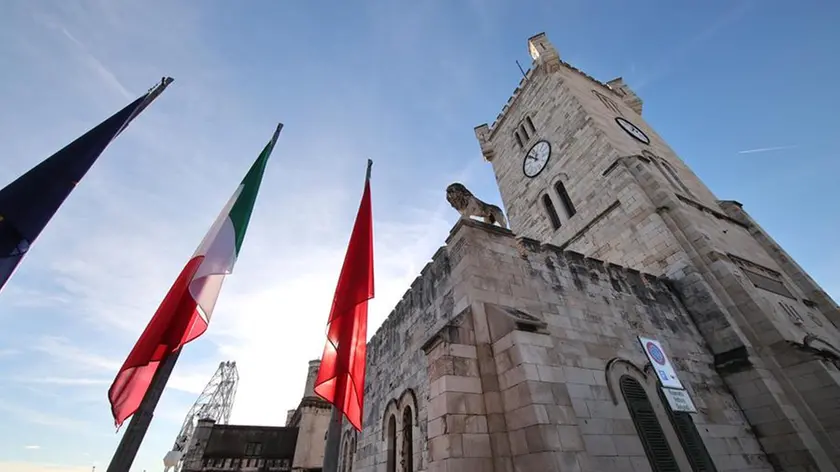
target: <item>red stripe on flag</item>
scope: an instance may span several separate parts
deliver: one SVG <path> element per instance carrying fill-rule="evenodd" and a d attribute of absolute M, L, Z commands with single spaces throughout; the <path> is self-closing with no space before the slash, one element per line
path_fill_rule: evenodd
<path fill-rule="evenodd" d="M 315 393 L 331 403 L 346 416 L 348 420 L 357 430 L 361 430 L 362 423 L 366 359 L 367 308 L 369 300 L 374 297 L 373 244 L 372 212 L 369 180 L 366 180 L 363 196 L 351 236 L 335 295 L 328 323 L 327 340 L 315 385 Z"/>
<path fill-rule="evenodd" d="M 161 362 L 166 356 L 176 351 L 206 330 L 206 323 L 198 314 L 196 301 L 192 297 L 189 291 L 189 285 L 205 256 L 198 256 L 189 261 L 185 266 L 165 297 L 119 371 L 108 393 L 113 417 L 118 427 L 137 410 L 150 385 L 151 381 Z M 196 326 L 201 323 L 204 327 Z"/>

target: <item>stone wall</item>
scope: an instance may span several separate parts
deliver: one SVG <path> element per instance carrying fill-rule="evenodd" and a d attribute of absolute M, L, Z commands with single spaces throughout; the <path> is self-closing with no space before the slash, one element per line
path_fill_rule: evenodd
<path fill-rule="evenodd" d="M 298 428 L 298 436 L 292 464 L 292 470 L 302 470 L 313 469 L 322 467 L 325 449 L 326 433 L 331 416 L 331 410 L 330 405 L 318 397 L 304 397 L 297 409 L 291 425 Z"/>
<path fill-rule="evenodd" d="M 714 359 L 696 327 L 665 280 L 530 241 L 518 240 L 508 233 L 464 221 L 454 230 L 449 244 L 463 244 L 470 273 L 465 281 L 475 325 L 477 345 L 484 339 L 492 343 L 505 417 L 512 465 L 527 471 L 539 464 L 585 470 L 637 470 L 646 460 L 621 398 L 611 395 L 605 372 L 608 362 L 616 358 L 643 371 L 646 361 L 636 336 L 643 335 L 660 340 L 677 368 L 680 376 L 700 411 L 694 419 L 718 470 L 771 470 L 740 409 L 714 369 Z M 544 332 L 531 333 L 513 329 L 506 334 L 493 328 L 506 308 L 515 308 L 545 323 Z M 670 427 L 667 421 L 661 421 L 667 434 Z"/>
<path fill-rule="evenodd" d="M 666 280 L 524 239 L 516 239 L 509 231 L 461 219 L 448 240 L 369 343 L 364 428 L 359 436 L 353 471 L 385 471 L 389 460 L 397 461 L 396 471 L 407 470 L 399 464 L 401 447 L 389 454 L 387 416 L 414 404 L 412 471 L 439 470 L 487 471 L 542 470 L 632 471 L 649 470 L 645 453 L 616 384 L 621 372 L 636 376 L 646 387 L 681 466 L 689 466 L 660 400 L 655 397 L 654 377 L 643 372 L 647 362 L 636 336 L 643 335 L 661 340 L 698 408 L 696 426 L 718 470 L 771 470 L 741 411 L 714 368 L 714 357 Z"/>
<path fill-rule="evenodd" d="M 717 367 L 742 408 L 761 425 L 760 437 L 772 461 L 778 465 L 829 468 L 840 461 L 840 447 L 835 438 L 837 425 L 812 409 L 808 399 L 815 393 L 803 389 L 796 379 L 831 366 L 810 363 L 790 365 L 790 343 L 800 343 L 808 335 L 822 336 L 829 352 L 840 353 L 840 309 L 738 205 L 718 201 L 714 195 L 641 116 L 641 104 L 625 84 L 615 80 L 604 85 L 563 62 L 543 34 L 528 41 L 536 61 L 492 128 L 476 128 L 483 155 L 492 163 L 514 232 L 627 267 L 670 277 L 678 288 L 683 301 L 716 360 Z M 553 186 L 558 180 L 563 182 L 578 212 L 555 230 L 550 223 L 541 199 L 548 194 L 559 207 Z M 526 149 L 539 139 L 548 140 L 553 150 L 548 166 L 535 179 L 523 176 L 521 166 Z M 513 135 L 528 116 L 535 126 L 528 143 L 521 147 Z M 626 119 L 646 134 L 650 142 L 641 142 L 616 124 L 618 119 Z M 761 414 L 755 404 L 769 397 L 773 414 Z M 825 392 L 840 389 L 840 376 L 827 376 L 835 383 L 820 387 Z M 779 299 L 780 290 L 788 300 Z"/>
<path fill-rule="evenodd" d="M 461 256 L 458 246 L 439 249 L 401 300 L 368 343 L 363 429 L 356 442 L 354 471 L 359 472 L 384 470 L 389 457 L 386 439 L 387 420 L 391 413 L 395 413 L 397 434 L 401 437 L 403 421 L 402 413 L 407 405 L 411 408 L 413 416 L 412 426 L 414 471 L 426 470 L 429 462 L 429 448 L 425 440 L 427 436 L 430 387 L 428 373 L 429 363 L 421 347 L 431 336 L 452 319 L 459 301 L 462 305 L 466 302 L 455 287 L 462 271 L 458 266 Z M 391 460 L 399 460 L 398 455 Z"/>

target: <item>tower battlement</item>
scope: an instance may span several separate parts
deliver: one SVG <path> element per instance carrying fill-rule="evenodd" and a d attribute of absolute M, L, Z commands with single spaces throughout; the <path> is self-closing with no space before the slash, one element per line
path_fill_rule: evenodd
<path fill-rule="evenodd" d="M 501 125 L 515 106 L 519 98 L 536 76 L 541 68 L 548 72 L 552 72 L 563 68 L 585 78 L 624 102 L 640 115 L 642 110 L 642 101 L 624 82 L 622 76 L 606 82 L 602 82 L 561 59 L 557 51 L 548 39 L 545 33 L 540 33 L 528 39 L 528 49 L 532 59 L 531 65 L 491 125 L 485 123 L 475 127 L 475 133 L 481 147 L 482 153 L 487 161 L 493 161 L 494 153 L 490 144 Z"/>

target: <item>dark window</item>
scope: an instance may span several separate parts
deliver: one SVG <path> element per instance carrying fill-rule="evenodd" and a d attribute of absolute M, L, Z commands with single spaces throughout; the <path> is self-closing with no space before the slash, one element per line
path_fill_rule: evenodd
<path fill-rule="evenodd" d="M 343 472 L 348 472 L 351 468 L 350 463 L 351 459 L 350 458 L 351 454 L 350 449 L 350 441 L 349 437 L 345 437 L 345 439 L 343 442 L 343 449 L 341 465 L 338 469 Z"/>
<path fill-rule="evenodd" d="M 543 204 L 548 215 L 554 230 L 561 228 L 561 222 L 555 208 L 553 203 L 548 194 L 543 195 Z"/>
<path fill-rule="evenodd" d="M 660 167 L 660 169 L 666 178 L 676 190 L 681 191 L 687 195 L 693 197 L 693 195 L 688 188 L 682 181 L 677 173 L 674 169 L 667 161 L 661 160 L 656 161 Z"/>
<path fill-rule="evenodd" d="M 743 271 L 753 284 L 757 287 L 762 289 L 791 299 L 796 299 L 790 292 L 782 281 L 744 268 Z"/>
<path fill-rule="evenodd" d="M 519 127 L 521 132 L 524 137 L 525 141 L 526 141 L 530 140 L 530 136 L 527 130 L 524 125 Z"/>
<path fill-rule="evenodd" d="M 530 117 L 528 116 L 526 116 L 525 120 L 532 133 L 536 133 L 535 127 Z"/>
<path fill-rule="evenodd" d="M 684 412 L 678 412 L 672 411 L 668 402 L 660 388 L 659 392 L 660 398 L 666 409 L 670 420 L 676 432 L 682 446 L 688 458 L 694 472 L 717 472 L 713 462 L 693 421 L 691 414 Z"/>
<path fill-rule="evenodd" d="M 410 407 L 405 407 L 403 414 L 403 441 L 402 472 L 413 472 L 413 427 Z"/>
<path fill-rule="evenodd" d="M 521 138 L 518 132 L 514 132 L 515 138 L 520 148 L 524 147 L 523 146 L 523 143 Z"/>
<path fill-rule="evenodd" d="M 561 181 L 557 181 L 555 184 L 555 189 L 563 205 L 567 218 L 573 217 L 576 213 L 575 208 L 565 188 L 565 187 Z"/>
<path fill-rule="evenodd" d="M 232 462 L 232 466 L 233 468 L 237 468 L 240 467 L 241 463 L 241 459 L 239 458 L 235 458 Z"/>
<path fill-rule="evenodd" d="M 619 115 L 623 115 L 620 110 L 616 103 L 610 98 L 606 96 L 595 90 L 592 90 L 592 93 L 597 97 L 598 97 L 602 104 L 613 112 Z"/>
<path fill-rule="evenodd" d="M 349 460 L 347 470 L 348 472 L 352 472 L 355 457 L 356 445 L 356 441 L 355 437 L 353 437 L 350 442 L 350 447 Z"/>
<path fill-rule="evenodd" d="M 787 314 L 789 318 L 794 324 L 799 325 L 803 324 L 803 319 L 796 309 L 792 306 L 788 305 L 785 303 L 779 302 L 779 304 Z"/>
<path fill-rule="evenodd" d="M 394 414 L 389 417 L 387 428 L 387 445 L 386 443 L 387 455 L 386 472 L 396 472 L 396 420 Z"/>
<path fill-rule="evenodd" d="M 653 408 L 645 391 L 638 381 L 624 374 L 619 381 L 621 391 L 637 432 L 641 440 L 647 457 L 654 472 L 679 472 L 679 468 L 675 459 Z"/>
<path fill-rule="evenodd" d="M 262 444 L 257 442 L 246 442 L 245 456 L 257 456 L 261 454 L 262 450 Z"/>

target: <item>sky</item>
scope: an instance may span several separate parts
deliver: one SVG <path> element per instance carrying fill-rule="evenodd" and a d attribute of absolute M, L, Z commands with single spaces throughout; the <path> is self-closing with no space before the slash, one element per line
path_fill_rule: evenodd
<path fill-rule="evenodd" d="M 112 143 L 44 231 L 0 297 L 0 470 L 7 472 L 78 472 L 105 469 L 118 442 L 107 402 L 107 387 L 156 307 L 279 122 L 285 124 L 269 164 L 237 266 L 225 283 L 208 334 L 186 347 L 132 470 L 160 470 L 186 413 L 221 361 L 236 360 L 241 378 L 232 423 L 281 425 L 302 396 L 308 360 L 320 357 L 329 307 L 362 191 L 366 158 L 374 159 L 372 189 L 375 220 L 376 297 L 370 305 L 371 336 L 447 236 L 459 216 L 445 202 L 445 186 L 458 180 L 487 202 L 501 204 L 490 165 L 483 160 L 472 128 L 495 118 L 522 77 L 515 61 L 528 65 L 527 38 L 544 30 L 565 60 L 604 82 L 621 75 L 644 101 L 644 117 L 721 199 L 736 199 L 836 299 L 840 294 L 840 249 L 833 243 L 840 226 L 835 204 L 840 166 L 836 111 L 840 105 L 833 81 L 840 73 L 833 49 L 840 41 L 840 6 L 822 2 L 712 0 L 690 7 L 679 2 L 446 0 L 327 2 L 193 0 L 184 2 L 83 0 L 76 2 L 5 0 L 0 11 L 0 186 L 9 182 L 146 91 L 166 74 L 176 81 Z"/>

